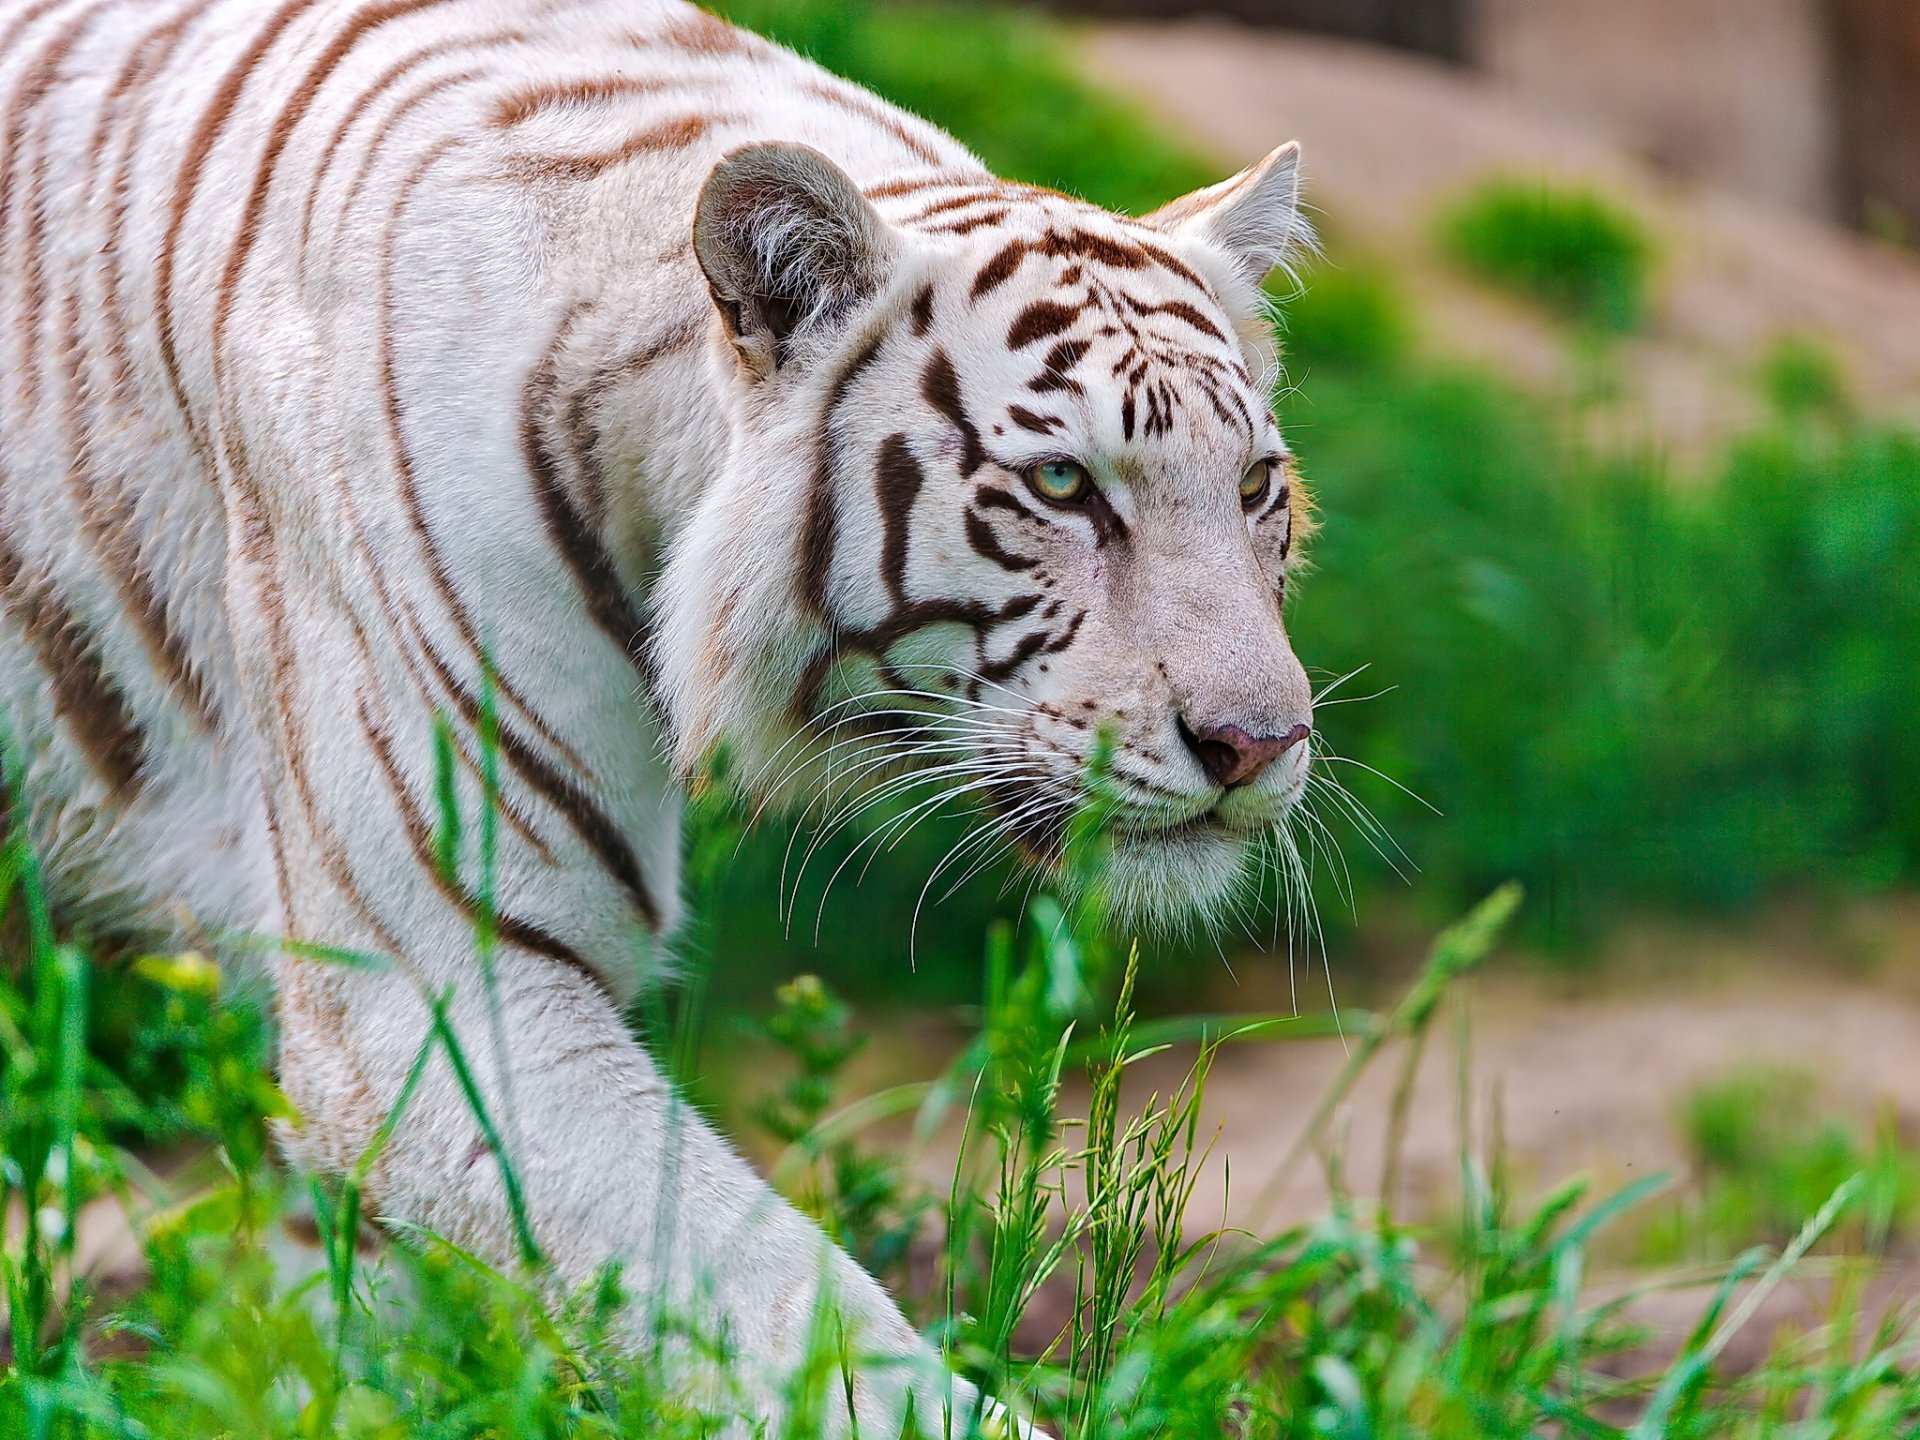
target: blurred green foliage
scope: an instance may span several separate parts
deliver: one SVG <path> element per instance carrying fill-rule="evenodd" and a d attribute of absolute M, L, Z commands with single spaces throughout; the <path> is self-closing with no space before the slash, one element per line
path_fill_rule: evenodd
<path fill-rule="evenodd" d="M 1651 1221 L 1641 1239 L 1639 1258 L 1645 1263 L 1722 1262 L 1750 1244 L 1783 1244 L 1835 1188 L 1855 1174 L 1863 1177 L 1861 1204 L 1832 1237 L 1851 1253 L 1884 1254 L 1891 1239 L 1908 1232 L 1920 1201 L 1920 1162 L 1902 1143 L 1891 1111 L 1869 1136 L 1824 1108 L 1816 1076 L 1778 1066 L 1744 1068 L 1688 1095 L 1677 1118 L 1694 1168 L 1687 1194 Z"/>
<path fill-rule="evenodd" d="M 1483 182 L 1441 215 L 1441 246 L 1452 258 L 1484 279 L 1548 306 L 1551 310 L 1601 330 L 1625 331 L 1638 326 L 1645 310 L 1653 246 L 1643 227 L 1631 213 L 1589 188 L 1557 184 L 1530 177 L 1504 177 Z"/>
<path fill-rule="evenodd" d="M 1099 204 L 1136 213 L 1222 177 L 1215 166 L 1158 132 L 1121 98 L 1092 84 L 1063 50 L 1057 28 L 1016 10 L 957 4 L 888 5 L 866 0 L 721 0 L 709 7 L 733 22 L 754 29 L 951 131 L 999 174 L 1067 191 Z"/>
<path fill-rule="evenodd" d="M 1325 523 L 1291 617 L 1296 643 L 1309 662 L 1336 674 L 1367 664 L 1348 692 L 1395 687 L 1381 699 L 1326 712 L 1321 723 L 1340 751 L 1389 773 L 1445 813 L 1395 805 L 1392 827 L 1442 894 L 1457 896 L 1510 875 L 1524 879 L 1551 919 L 1579 928 L 1616 906 L 1744 904 L 1779 886 L 1880 887 L 1911 876 L 1920 860 L 1920 673 L 1920 436 L 1897 427 L 1836 419 L 1838 406 L 1791 403 L 1729 445 L 1707 476 L 1678 475 L 1655 455 L 1595 452 L 1575 439 L 1575 420 L 1487 376 L 1410 360 L 1378 347 L 1356 364 L 1341 330 L 1331 351 L 1317 349 L 1318 286 L 1313 280 L 1288 315 L 1296 389 L 1283 400 L 1283 419 L 1314 480 Z"/>

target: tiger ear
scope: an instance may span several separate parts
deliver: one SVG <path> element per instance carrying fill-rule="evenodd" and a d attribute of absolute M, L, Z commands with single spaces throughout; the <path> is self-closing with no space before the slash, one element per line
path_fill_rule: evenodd
<path fill-rule="evenodd" d="M 1291 140 L 1270 152 L 1265 158 L 1221 183 L 1192 192 L 1145 216 L 1147 223 L 1169 234 L 1199 241 L 1220 250 L 1230 259 L 1241 276 L 1257 286 L 1298 247 L 1311 243 L 1310 227 L 1299 214 L 1299 144 Z"/>
<path fill-rule="evenodd" d="M 819 151 L 798 144 L 766 143 L 735 150 L 718 163 L 701 189 L 693 227 L 694 250 L 744 369 L 764 380 L 812 338 L 830 332 L 884 284 L 896 257 L 897 238 L 845 173 Z"/>

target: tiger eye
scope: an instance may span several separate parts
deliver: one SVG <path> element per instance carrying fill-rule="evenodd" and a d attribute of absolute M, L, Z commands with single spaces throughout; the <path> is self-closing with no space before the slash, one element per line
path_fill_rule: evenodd
<path fill-rule="evenodd" d="M 1092 490 L 1092 478 L 1085 467 L 1073 461 L 1056 459 L 1041 462 L 1031 467 L 1025 477 L 1029 485 L 1039 497 L 1051 503 L 1065 505 L 1085 499 Z"/>
<path fill-rule="evenodd" d="M 1270 489 L 1273 466 L 1273 461 L 1264 459 L 1256 462 L 1245 473 L 1239 483 L 1239 495 L 1244 509 L 1252 509 L 1264 501 Z"/>

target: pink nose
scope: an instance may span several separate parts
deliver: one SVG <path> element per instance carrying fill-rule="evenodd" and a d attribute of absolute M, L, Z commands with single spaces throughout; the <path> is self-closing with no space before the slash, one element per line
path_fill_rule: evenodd
<path fill-rule="evenodd" d="M 1300 722 L 1278 736 L 1256 736 L 1239 726 L 1229 724 L 1192 729 L 1182 718 L 1179 724 L 1180 735 L 1203 768 L 1216 784 L 1231 788 L 1251 783 L 1285 752 L 1307 739 L 1311 727 Z"/>

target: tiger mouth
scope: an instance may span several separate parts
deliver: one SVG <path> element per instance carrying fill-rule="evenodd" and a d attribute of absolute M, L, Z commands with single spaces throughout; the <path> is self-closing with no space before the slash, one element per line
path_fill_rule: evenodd
<path fill-rule="evenodd" d="M 1078 806 L 1045 806 L 1043 786 L 1008 783 L 994 788 L 988 795 L 988 806 L 1028 864 L 1055 870 L 1065 863 L 1067 835 Z M 1173 847 L 1195 842 L 1246 841 L 1250 832 L 1232 823 L 1213 805 L 1195 814 L 1174 820 L 1159 821 L 1145 815 L 1123 814 L 1113 817 L 1106 830 L 1116 848 Z"/>
<path fill-rule="evenodd" d="M 1228 822 L 1214 807 L 1182 819 L 1158 824 L 1144 819 L 1120 821 L 1113 828 L 1114 835 L 1137 843 L 1169 842 L 1189 838 L 1244 838 L 1244 831 Z"/>

